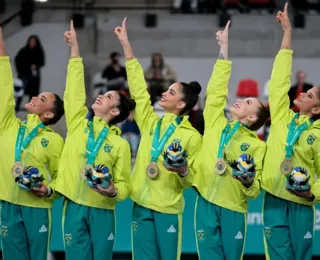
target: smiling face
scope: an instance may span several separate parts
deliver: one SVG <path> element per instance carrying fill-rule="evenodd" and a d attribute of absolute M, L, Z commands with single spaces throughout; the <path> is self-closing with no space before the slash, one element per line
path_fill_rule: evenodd
<path fill-rule="evenodd" d="M 55 100 L 55 97 L 53 93 L 47 92 L 43 92 L 45 93 L 42 93 L 38 96 L 32 98 L 30 102 L 25 105 L 25 109 L 29 112 L 27 113 L 37 114 L 42 120 L 46 118 L 51 118 L 55 115 L 51 112 L 53 108 Z"/>
<path fill-rule="evenodd" d="M 300 109 L 300 113 L 305 114 L 311 117 L 314 114 L 320 114 L 320 98 L 319 100 L 320 94 L 320 88 L 318 87 L 313 87 L 305 93 L 301 93 L 298 97 L 298 98 L 294 100 L 294 104 Z"/>
<path fill-rule="evenodd" d="M 183 101 L 184 95 L 182 91 L 182 87 L 179 83 L 175 83 L 171 85 L 167 91 L 163 92 L 159 104 L 166 112 L 174 113 L 175 114 L 179 114 L 181 110 L 186 106 L 185 102 Z"/>
<path fill-rule="evenodd" d="M 260 101 L 256 98 L 248 98 L 244 99 L 238 99 L 237 101 L 230 109 L 233 119 L 235 119 L 247 124 L 254 123 L 257 119 L 257 114 L 259 109 L 262 105 Z"/>
<path fill-rule="evenodd" d="M 118 108 L 116 107 L 119 105 L 120 99 L 118 92 L 114 91 L 108 91 L 103 95 L 99 95 L 92 106 L 92 108 L 96 116 L 98 116 L 104 118 L 109 115 L 113 116 L 111 117 L 117 116 L 120 112 Z"/>

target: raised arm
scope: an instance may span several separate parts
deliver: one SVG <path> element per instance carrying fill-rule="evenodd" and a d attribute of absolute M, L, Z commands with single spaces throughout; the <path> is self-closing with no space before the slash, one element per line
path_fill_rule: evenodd
<path fill-rule="evenodd" d="M 228 92 L 228 84 L 231 74 L 231 67 L 232 63 L 228 60 L 228 33 L 230 22 L 229 20 L 224 30 L 217 32 L 216 37 L 220 46 L 220 53 L 207 87 L 206 100 L 204 111 L 205 128 L 210 128 L 217 122 L 221 120 L 225 120 L 224 109 L 226 105 L 226 100 Z"/>
<path fill-rule="evenodd" d="M 0 134 L 6 130 L 11 123 L 15 118 L 15 105 L 13 85 L 13 78 L 11 66 L 9 58 L 6 54 L 2 31 L 0 26 L 0 95 L 1 99 L 0 106 Z"/>
<path fill-rule="evenodd" d="M 131 46 L 128 39 L 126 27 L 126 18 L 122 21 L 122 26 L 115 27 L 114 31 L 118 38 L 123 48 L 124 55 L 126 60 L 126 67 L 128 83 L 130 93 L 131 97 L 136 101 L 136 107 L 134 113 L 134 117 L 137 124 L 141 132 L 144 132 L 144 129 L 148 128 L 149 124 L 153 124 L 151 118 L 158 118 L 151 105 L 150 96 L 147 90 L 147 86 L 144 75 L 144 72 L 139 62 L 134 56 Z"/>
<path fill-rule="evenodd" d="M 82 58 L 80 58 L 79 49 L 75 30 L 73 26 L 73 22 L 71 20 L 70 25 L 70 31 L 65 32 L 64 36 L 66 41 L 71 48 L 71 53 L 67 71 L 66 88 L 64 95 L 64 100 L 66 123 L 68 132 L 73 132 L 80 122 L 85 119 L 87 114 L 88 110 L 85 105 L 86 99 L 85 87 L 84 76 L 84 69 L 82 61 Z"/>
<path fill-rule="evenodd" d="M 275 124 L 281 120 L 286 115 L 290 112 L 289 106 L 290 104 L 288 93 L 291 86 L 291 81 L 290 81 L 292 66 L 292 55 L 293 51 L 291 49 L 291 27 L 290 22 L 288 16 L 288 3 L 286 3 L 283 13 L 282 11 L 278 11 L 277 18 L 278 22 L 281 23 L 284 32 L 283 41 L 282 39 L 281 49 L 277 55 L 274 63 L 271 78 L 268 86 L 269 92 L 269 102 L 271 119 L 271 123 Z"/>

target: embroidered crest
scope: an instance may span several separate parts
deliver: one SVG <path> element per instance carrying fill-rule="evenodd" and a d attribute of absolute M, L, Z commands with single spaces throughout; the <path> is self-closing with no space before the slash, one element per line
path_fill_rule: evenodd
<path fill-rule="evenodd" d="M 316 139 L 316 136 L 311 133 L 308 138 L 307 141 L 308 144 L 311 145 L 313 144 Z"/>
<path fill-rule="evenodd" d="M 1 233 L 2 237 L 6 237 L 8 235 L 8 231 L 7 226 L 2 226 L 1 229 Z"/>
<path fill-rule="evenodd" d="M 203 242 L 205 238 L 204 233 L 204 231 L 202 230 L 198 230 L 197 233 L 197 237 L 199 242 Z"/>
<path fill-rule="evenodd" d="M 248 143 L 242 143 L 240 147 L 241 151 L 247 151 L 250 146 L 250 144 Z"/>
<path fill-rule="evenodd" d="M 264 230 L 266 238 L 270 238 L 271 236 L 271 229 L 269 227 L 265 227 Z"/>
<path fill-rule="evenodd" d="M 104 151 L 107 153 L 110 153 L 113 147 L 114 146 L 112 146 L 108 144 L 107 143 L 104 147 Z"/>
<path fill-rule="evenodd" d="M 132 231 L 136 233 L 138 230 L 138 226 L 137 222 L 133 221 L 132 224 Z"/>
<path fill-rule="evenodd" d="M 41 143 L 41 144 L 43 147 L 47 147 L 49 143 L 49 140 L 45 138 L 42 138 Z"/>
<path fill-rule="evenodd" d="M 67 245 L 71 245 L 72 241 L 72 234 L 65 234 L 65 244 Z"/>

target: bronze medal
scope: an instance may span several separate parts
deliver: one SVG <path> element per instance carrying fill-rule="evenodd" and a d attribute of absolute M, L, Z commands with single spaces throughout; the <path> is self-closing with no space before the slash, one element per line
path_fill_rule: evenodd
<path fill-rule="evenodd" d="M 215 171 L 217 174 L 221 175 L 226 171 L 227 165 L 225 161 L 223 160 L 225 159 L 220 158 L 217 161 L 216 165 L 215 163 Z"/>
<path fill-rule="evenodd" d="M 88 164 L 87 164 L 82 168 L 81 173 L 81 177 L 84 179 L 86 179 L 86 176 L 88 172 L 92 174 L 94 170 L 92 165 Z"/>
<path fill-rule="evenodd" d="M 153 179 L 157 177 L 159 173 L 159 169 L 156 163 L 154 162 L 150 162 L 150 163 L 147 168 L 146 170 L 147 174 L 150 179 Z"/>
<path fill-rule="evenodd" d="M 12 170 L 12 176 L 13 174 L 14 178 L 16 178 L 23 174 L 24 167 L 23 165 L 20 161 L 16 161 L 18 162 L 15 162 L 13 166 L 11 172 Z"/>
<path fill-rule="evenodd" d="M 293 169 L 292 163 L 291 159 L 284 159 L 282 163 L 280 168 L 282 173 L 285 175 L 287 175 L 291 173 Z"/>

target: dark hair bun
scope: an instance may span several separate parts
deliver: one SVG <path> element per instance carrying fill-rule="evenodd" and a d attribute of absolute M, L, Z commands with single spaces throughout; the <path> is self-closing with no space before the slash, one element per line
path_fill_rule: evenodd
<path fill-rule="evenodd" d="M 136 106 L 136 102 L 132 99 L 128 98 L 128 107 L 129 111 L 133 111 L 134 110 Z"/>
<path fill-rule="evenodd" d="M 193 81 L 189 83 L 190 88 L 193 93 L 197 95 L 200 94 L 202 88 L 200 84 L 196 81 Z"/>

